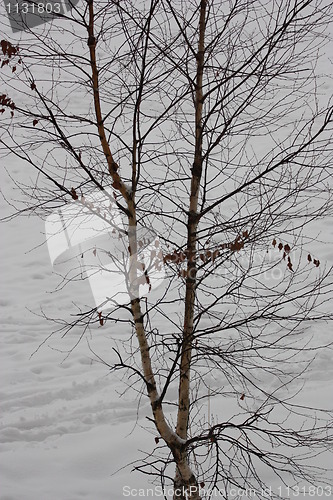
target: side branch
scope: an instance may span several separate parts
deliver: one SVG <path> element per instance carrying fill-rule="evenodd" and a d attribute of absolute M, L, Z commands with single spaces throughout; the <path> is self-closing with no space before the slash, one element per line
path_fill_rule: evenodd
<path fill-rule="evenodd" d="M 99 78 L 96 57 L 96 39 L 94 33 L 94 0 L 89 0 L 88 44 L 90 53 L 90 62 L 92 73 L 92 79 L 94 102 L 95 112 L 98 131 L 99 136 L 102 148 L 108 165 L 108 169 L 113 181 L 112 187 L 120 192 L 127 202 L 130 198 L 130 193 L 126 186 L 118 173 L 119 166 L 115 161 L 112 155 L 109 144 L 106 138 L 104 123 L 102 116 L 99 88 Z"/>

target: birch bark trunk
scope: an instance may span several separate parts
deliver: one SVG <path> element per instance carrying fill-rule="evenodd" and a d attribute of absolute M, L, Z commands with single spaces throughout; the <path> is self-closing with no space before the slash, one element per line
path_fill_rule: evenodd
<path fill-rule="evenodd" d="M 198 216 L 198 206 L 200 183 L 202 172 L 202 135 L 203 83 L 204 51 L 205 21 L 207 1 L 201 0 L 200 6 L 199 35 L 198 49 L 196 58 L 197 62 L 195 102 L 195 150 L 191 181 L 189 211 L 187 227 L 187 257 L 188 255 L 185 300 L 183 337 L 180 368 L 177 423 L 176 432 L 178 436 L 185 440 L 188 436 L 188 429 L 190 402 L 190 384 L 193 341 L 193 325 L 196 291 L 196 285 L 197 265 L 196 261 Z M 174 500 L 184 500 L 188 497 L 192 500 L 201 500 L 197 481 L 191 470 L 186 450 L 180 454 L 179 460 L 176 464 L 176 471 L 174 483 Z"/>
<path fill-rule="evenodd" d="M 126 206 L 117 203 L 118 207 L 128 216 L 128 239 L 130 256 L 134 258 L 129 270 L 129 277 L 131 301 L 131 309 L 140 351 L 142 367 L 142 374 L 145 381 L 153 415 L 154 422 L 158 432 L 171 451 L 176 461 L 181 454 L 180 450 L 186 442 L 174 432 L 166 420 L 152 367 L 147 338 L 143 323 L 143 318 L 138 290 L 137 269 L 135 262 L 138 247 L 137 232 L 137 221 L 135 197 L 135 182 L 132 183 L 132 191 L 127 188 L 118 171 L 118 166 L 113 157 L 110 146 L 106 137 L 100 99 L 98 69 L 96 54 L 96 39 L 94 35 L 94 0 L 89 0 L 88 6 L 89 8 L 88 43 L 90 54 L 90 63 L 92 74 L 92 81 L 96 122 L 100 141 L 108 167 L 109 173 L 113 181 L 113 188 L 121 193 Z M 184 475 L 189 475 L 186 464 L 182 468 Z M 133 179 L 135 179 L 135 161 L 133 161 Z"/>
<path fill-rule="evenodd" d="M 193 338 L 193 323 L 196 287 L 196 254 L 198 217 L 197 213 L 200 183 L 202 172 L 202 88 L 204 53 L 204 44 L 206 0 L 202 0 L 200 4 L 199 37 L 197 60 L 196 91 L 195 98 L 195 150 L 192 174 L 188 222 L 187 249 L 188 256 L 185 301 L 184 325 L 180 369 L 178 410 L 176 432 L 174 432 L 166 421 L 152 368 L 147 338 L 143 323 L 143 318 L 137 286 L 137 269 L 135 265 L 130 266 L 129 279 L 132 288 L 131 308 L 140 350 L 142 368 L 156 428 L 170 449 L 176 462 L 176 473 L 174 483 L 174 500 L 201 500 L 197 480 L 192 472 L 184 445 L 187 440 L 190 399 L 190 374 Z M 98 69 L 96 59 L 96 40 L 94 34 L 94 17 L 93 0 L 89 0 L 89 43 L 95 111 L 98 131 L 101 144 L 108 166 L 109 172 L 113 180 L 113 187 L 120 192 L 126 204 L 125 211 L 128 217 L 128 234 L 130 255 L 134 257 L 137 253 L 137 227 L 135 197 L 135 190 L 129 191 L 123 182 L 118 172 L 118 166 L 114 160 L 105 133 L 99 93 Z"/>

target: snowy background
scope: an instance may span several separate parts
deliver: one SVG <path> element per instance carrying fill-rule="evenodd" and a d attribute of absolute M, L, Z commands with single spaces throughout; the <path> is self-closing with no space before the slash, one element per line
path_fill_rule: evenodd
<path fill-rule="evenodd" d="M 94 360 L 85 338 L 68 356 L 66 351 L 74 346 L 77 340 L 77 333 L 69 334 L 64 340 L 57 334 L 49 337 L 55 327 L 42 317 L 42 310 L 60 318 L 74 312 L 73 303 L 76 293 L 86 296 L 86 303 L 93 303 L 88 283 L 58 293 L 53 293 L 60 280 L 52 271 L 44 234 L 44 222 L 34 216 L 12 219 L 1 225 L 2 240 L 0 261 L 1 271 L 1 286 L 0 303 L 1 319 L 0 354 L 1 358 L 0 483 L 0 500 L 90 500 L 123 499 L 123 486 L 130 485 L 134 488 L 148 488 L 147 478 L 131 471 L 126 465 L 141 456 L 141 450 L 150 451 L 155 447 L 154 436 L 141 428 L 150 409 L 143 405 L 138 416 L 136 402 L 129 396 L 119 397 L 125 385 L 103 365 Z M 333 398 L 332 382 L 333 378 L 332 351 L 322 353 L 310 369 L 304 398 L 315 407 L 326 407 Z M 15 177 L 28 182 L 31 173 L 26 166 L 8 157 L 6 164 L 1 164 L 1 187 L 3 195 L 0 201 L 0 218 L 6 217 L 14 211 L 8 203 L 17 198 L 13 182 L 5 173 L 5 168 Z M 319 257 L 323 264 L 333 265 L 333 221 L 326 219 L 313 226 L 313 236 L 317 239 L 308 250 Z M 96 327 L 88 339 L 90 346 L 102 356 L 110 351 L 110 336 L 126 336 L 126 325 L 112 326 Z M 317 341 L 321 336 L 325 344 L 333 334 L 324 325 L 313 325 Z M 330 465 L 328 456 L 318 459 L 317 465 Z M 219 414 L 218 402 L 213 402 L 211 409 L 212 414 Z M 332 86 L 328 83 L 326 92 L 331 92 Z"/>

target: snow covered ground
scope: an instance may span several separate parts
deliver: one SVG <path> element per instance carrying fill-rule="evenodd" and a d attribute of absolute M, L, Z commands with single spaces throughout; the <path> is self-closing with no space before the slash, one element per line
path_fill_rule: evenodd
<path fill-rule="evenodd" d="M 119 469 L 140 456 L 139 450 L 152 450 L 155 444 L 153 436 L 142 430 L 140 421 L 136 424 L 137 409 L 134 400 L 119 397 L 120 381 L 108 373 L 107 367 L 91 361 L 92 356 L 85 341 L 79 344 L 66 360 L 66 353 L 54 349 L 66 350 L 75 343 L 75 335 L 62 339 L 55 337 L 50 339 L 35 352 L 51 332 L 53 325 L 36 315 L 40 312 L 40 307 L 56 309 L 60 315 L 71 310 L 71 297 L 63 293 L 59 304 L 57 294 L 51 293 L 58 281 L 52 272 L 46 246 L 43 242 L 43 222 L 35 218 L 18 218 L 2 226 L 5 244 L 1 249 L 1 334 L 0 338 L 1 374 L 0 466 L 1 482 L 0 500 L 90 500 L 123 499 L 122 488 L 127 486 L 147 488 L 146 477 L 130 471 L 130 467 L 113 475 Z M 312 369 L 306 392 L 307 399 L 316 407 L 327 406 L 327 401 L 332 398 L 333 365 L 331 352 L 323 353 Z M 110 348 L 108 337 L 111 333 L 107 324 L 103 329 L 97 327 L 90 344 L 100 354 L 107 353 Z M 323 231 L 333 240 L 333 228 L 323 222 Z M 10 210 L 2 200 L 0 208 L 2 215 Z M 141 411 L 142 417 L 149 414 L 149 409 L 144 407 Z M 327 340 L 327 333 L 322 329 L 317 332 Z M 219 413 L 215 402 L 211 411 Z M 329 249 L 324 249 L 325 256 L 329 258 Z M 323 252 L 322 246 L 318 243 L 318 252 Z M 8 179 L 6 188 L 8 193 L 10 188 Z M 112 333 L 122 334 L 121 330 Z"/>
<path fill-rule="evenodd" d="M 1 272 L 1 334 L 0 338 L 1 374 L 0 466 L 1 482 L 0 500 L 90 500 L 123 499 L 123 486 L 147 488 L 146 476 L 130 472 L 131 466 L 114 474 L 119 469 L 140 456 L 140 450 L 150 451 L 155 447 L 154 436 L 141 429 L 145 415 L 149 415 L 149 407 L 142 407 L 138 423 L 136 402 L 130 397 L 120 398 L 119 391 L 124 386 L 105 366 L 93 361 L 87 342 L 83 340 L 68 357 L 65 351 L 75 345 L 77 332 L 62 339 L 56 335 L 43 343 L 55 326 L 39 316 L 41 309 L 52 311 L 54 316 L 73 313 L 72 297 L 67 291 L 59 294 L 53 292 L 58 283 L 58 278 L 52 272 L 44 236 L 44 223 L 35 217 L 14 219 L 0 227 L 3 235 L 0 260 Z M 311 369 L 305 393 L 307 400 L 317 407 L 325 406 L 332 397 L 333 364 L 331 351 L 322 354 Z M 329 263 L 333 263 L 333 233 L 332 220 L 321 221 L 321 237 L 331 244 L 314 243 L 311 250 Z M 109 335 L 125 335 L 125 325 L 112 332 L 107 324 L 103 329 L 96 327 L 90 340 L 91 347 L 102 356 L 110 351 Z M 3 177 L 2 189 L 5 195 L 15 197 L 10 179 Z M 87 283 L 77 287 L 77 293 L 86 294 L 88 303 L 92 303 L 89 288 Z M 313 326 L 326 342 L 333 333 L 322 327 Z M 0 210 L 2 217 L 11 211 L 6 202 L 1 199 Z M 12 171 L 24 174 L 22 168 L 11 164 Z M 213 403 L 212 412 L 218 413 L 217 403 Z"/>
<path fill-rule="evenodd" d="M 150 410 L 144 404 L 138 417 L 136 404 L 130 396 L 120 398 L 119 393 L 123 388 L 122 382 L 108 372 L 107 367 L 93 360 L 85 339 L 67 357 L 66 350 L 76 344 L 77 331 L 63 339 L 56 335 L 48 339 L 55 326 L 41 318 L 41 310 L 60 317 L 73 311 L 72 303 L 76 293 L 87 296 L 87 303 L 92 302 L 88 286 L 71 288 L 71 296 L 67 291 L 57 294 L 53 292 L 59 280 L 52 272 L 44 235 L 44 223 L 35 217 L 14 219 L 1 226 L 2 242 L 0 258 L 1 278 L 0 302 L 1 328 L 0 344 L 1 372 L 0 398 L 1 404 L 0 435 L 0 500 L 120 500 L 124 498 L 123 487 L 129 485 L 133 488 L 148 488 L 147 477 L 131 471 L 131 466 L 120 469 L 140 456 L 140 450 L 149 451 L 155 447 L 154 437 L 141 428 Z M 332 387 L 333 373 L 332 352 L 328 351 L 321 354 L 311 369 L 304 397 L 316 407 L 327 406 L 333 395 Z M 333 263 L 333 220 L 324 220 L 315 226 L 318 239 L 309 250 L 320 257 L 321 262 Z M 103 328 L 96 327 L 89 345 L 102 356 L 110 351 L 110 335 L 125 335 L 126 325 L 117 326 L 117 332 L 107 325 Z M 2 176 L 1 187 L 8 200 L 15 199 L 12 183 L 7 176 Z M 15 176 L 28 176 L 24 166 L 10 163 L 6 165 Z M 322 326 L 314 325 L 315 333 L 326 342 L 333 333 Z M 4 199 L 0 199 L 0 218 L 12 212 Z M 318 465 L 325 465 L 328 456 L 318 460 Z M 214 402 L 212 412 L 219 413 L 218 405 Z"/>
<path fill-rule="evenodd" d="M 138 448 L 143 448 L 148 438 L 137 428 L 133 430 L 136 417 L 136 406 L 130 401 L 119 399 L 115 377 L 108 376 L 107 367 L 91 362 L 91 355 L 86 342 L 79 345 L 65 362 L 66 354 L 53 350 L 57 348 L 64 350 L 75 342 L 74 338 L 50 340 L 31 356 L 52 330 L 52 325 L 31 312 L 40 313 L 39 309 L 57 301 L 57 296 L 50 293 L 57 281 L 53 279 L 48 253 L 45 245 L 30 252 L 33 247 L 43 242 L 43 222 L 35 219 L 16 219 L 2 227 L 3 243 L 1 250 L 1 383 L 0 458 L 1 481 L 0 500 L 34 500 L 39 499 L 58 500 L 122 498 L 121 491 L 123 484 L 129 483 L 128 471 L 112 477 L 113 472 L 133 459 Z M 108 331 L 100 329 L 95 336 L 94 347 L 100 354 L 109 350 Z M 71 308 L 70 297 L 63 297 L 63 303 L 57 304 L 56 308 L 60 315 L 62 310 Z M 8 210 L 2 200 L 1 213 Z"/>

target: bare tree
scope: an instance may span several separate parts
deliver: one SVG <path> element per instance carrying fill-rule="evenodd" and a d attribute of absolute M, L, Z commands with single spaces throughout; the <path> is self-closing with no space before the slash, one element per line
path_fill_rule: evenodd
<path fill-rule="evenodd" d="M 115 235 L 121 247 L 117 255 L 103 243 L 79 247 L 79 254 L 104 255 L 126 276 L 129 300 L 121 302 L 106 292 L 102 301 L 81 312 L 72 322 L 65 318 L 60 326 L 63 333 L 78 329 L 81 339 L 95 323 L 106 328 L 122 314 L 137 342 L 124 342 L 115 362 L 93 353 L 112 370 L 122 370 L 135 376 L 134 388 L 149 399 L 156 447 L 136 468 L 174 486 L 174 499 L 202 499 L 218 488 L 227 499 L 232 488 L 255 491 L 258 498 L 267 498 L 265 478 L 270 469 L 284 485 L 312 484 L 320 476 L 322 484 L 330 484 L 324 469 L 314 468 L 310 458 L 332 447 L 331 410 L 317 410 L 298 401 L 298 382 L 317 350 L 330 347 L 313 339 L 313 324 L 332 319 L 329 303 L 332 272 L 305 249 L 310 236 L 309 224 L 332 213 L 330 185 L 332 157 L 331 138 L 332 108 L 321 91 L 321 80 L 315 67 L 327 39 L 326 32 L 332 11 L 328 2 L 317 0 L 144 1 L 140 2 L 88 0 L 54 23 L 23 32 L 18 45 L 13 38 L 1 41 L 3 79 L 1 149 L 33 167 L 38 172 L 33 186 L 15 180 L 28 206 L 20 214 L 33 212 L 41 216 L 67 215 L 76 228 L 82 227 L 82 218 L 90 214 L 101 221 L 100 231 Z M 94 266 L 85 263 L 87 275 L 108 269 L 100 259 Z M 81 275 L 79 263 L 64 278 L 68 286 Z M 221 413 L 213 419 L 207 407 L 216 397 Z M 152 275 L 165 269 L 163 285 L 155 289 Z M 148 249 L 149 264 L 137 258 L 145 244 Z M 289 497 L 282 489 L 271 493 L 271 497 Z M 114 220 L 115 209 L 122 223 Z M 175 478 L 169 468 L 176 467 Z"/>

